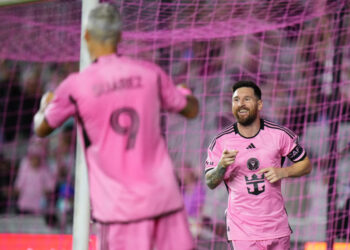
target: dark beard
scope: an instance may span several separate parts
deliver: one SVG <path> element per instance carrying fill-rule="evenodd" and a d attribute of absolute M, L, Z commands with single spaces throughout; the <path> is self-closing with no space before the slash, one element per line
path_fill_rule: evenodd
<path fill-rule="evenodd" d="M 251 115 L 250 115 L 245 119 L 241 119 L 237 117 L 237 119 L 238 123 L 242 125 L 243 126 L 248 126 L 252 124 L 256 119 L 257 118 L 256 113 Z"/>
<path fill-rule="evenodd" d="M 252 111 L 253 112 L 249 114 L 247 118 L 243 119 L 239 117 L 238 112 L 235 114 L 235 117 L 239 124 L 243 126 L 248 126 L 252 124 L 257 118 L 257 107 Z M 248 111 L 251 112 L 251 110 Z"/>

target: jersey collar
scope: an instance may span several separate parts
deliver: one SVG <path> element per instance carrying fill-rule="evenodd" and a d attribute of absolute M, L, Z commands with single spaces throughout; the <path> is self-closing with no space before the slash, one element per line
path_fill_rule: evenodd
<path fill-rule="evenodd" d="M 101 56 L 97 58 L 92 62 L 95 63 L 104 62 L 107 61 L 107 62 L 113 58 L 118 57 L 118 55 L 116 54 L 108 54 L 110 55 Z"/>
<path fill-rule="evenodd" d="M 233 124 L 234 133 L 237 134 L 238 134 L 243 137 L 246 138 L 252 138 L 258 135 L 261 129 L 262 130 L 263 130 L 265 125 L 264 124 L 264 119 L 260 119 L 260 128 L 256 135 L 255 135 L 251 137 L 246 137 L 240 134 L 238 129 L 237 122 Z"/>

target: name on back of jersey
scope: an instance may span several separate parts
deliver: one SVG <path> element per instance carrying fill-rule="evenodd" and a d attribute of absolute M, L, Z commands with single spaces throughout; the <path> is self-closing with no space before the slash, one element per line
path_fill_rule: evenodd
<path fill-rule="evenodd" d="M 141 77 L 136 75 L 137 76 L 132 76 L 118 79 L 118 80 L 111 82 L 99 83 L 93 86 L 93 91 L 96 96 L 101 96 L 101 95 L 116 91 L 125 90 L 138 89 L 142 88 L 142 86 Z"/>

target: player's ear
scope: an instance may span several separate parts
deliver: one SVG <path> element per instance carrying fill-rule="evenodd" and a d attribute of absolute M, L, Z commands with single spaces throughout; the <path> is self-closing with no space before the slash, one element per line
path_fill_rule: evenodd
<path fill-rule="evenodd" d="M 90 39 L 90 35 L 88 30 L 86 30 L 84 34 L 84 38 L 86 41 L 87 43 Z"/>
<path fill-rule="evenodd" d="M 263 102 L 260 98 L 260 100 L 258 100 L 258 110 L 261 111 L 263 107 Z"/>

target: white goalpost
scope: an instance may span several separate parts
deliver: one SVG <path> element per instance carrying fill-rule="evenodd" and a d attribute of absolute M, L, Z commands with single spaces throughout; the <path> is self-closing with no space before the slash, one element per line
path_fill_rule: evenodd
<path fill-rule="evenodd" d="M 90 201 L 89 196 L 88 175 L 83 146 L 83 142 L 82 131 L 78 128 L 77 137 L 76 158 L 75 181 L 74 211 L 73 222 L 73 250 L 88 250 L 89 246 L 90 213 Z M 81 34 L 80 64 L 80 70 L 82 70 L 90 64 L 90 60 L 86 44 L 84 40 L 84 33 L 86 25 L 89 12 L 98 4 L 99 0 L 82 0 Z"/>

